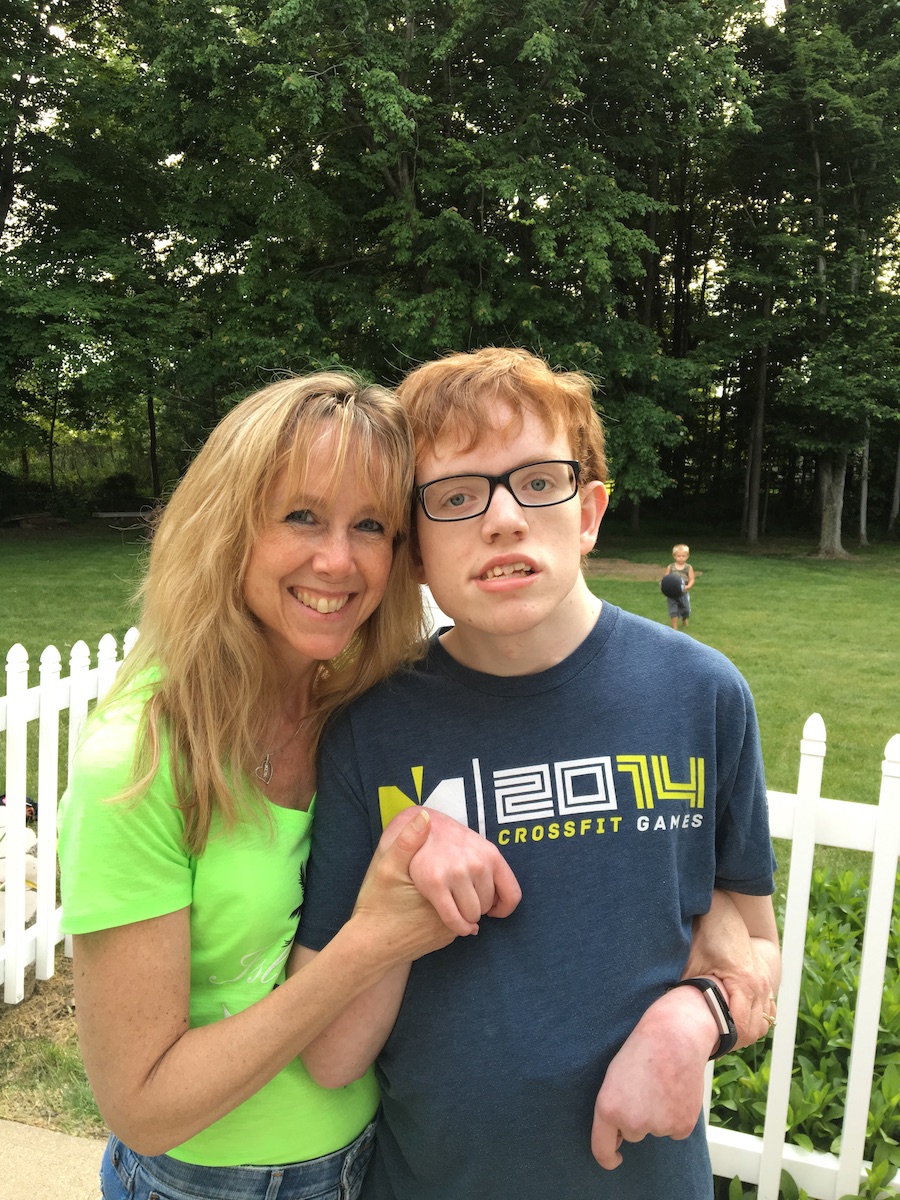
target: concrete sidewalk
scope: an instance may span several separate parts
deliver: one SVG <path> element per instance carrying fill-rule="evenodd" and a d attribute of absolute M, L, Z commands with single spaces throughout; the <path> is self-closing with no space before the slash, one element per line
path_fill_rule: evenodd
<path fill-rule="evenodd" d="M 105 1142 L 101 1139 L 77 1137 L 46 1129 L 0 1120 L 0 1200 L 100 1200 L 98 1173 Z"/>

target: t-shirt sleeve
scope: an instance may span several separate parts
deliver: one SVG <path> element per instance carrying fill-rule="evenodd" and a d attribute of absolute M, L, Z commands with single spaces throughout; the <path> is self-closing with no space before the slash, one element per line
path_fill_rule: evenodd
<path fill-rule="evenodd" d="M 776 865 L 769 832 L 768 807 L 758 725 L 753 699 L 748 686 L 741 676 L 735 672 L 736 680 L 720 692 L 717 715 L 718 739 L 718 777 L 716 853 L 716 887 L 749 895 L 770 895 L 774 890 L 774 873 Z"/>
<path fill-rule="evenodd" d="M 304 900 L 296 941 L 306 947 L 318 951 L 325 947 L 351 915 L 361 884 L 372 858 L 379 834 L 374 828 L 364 796 L 358 768 L 358 753 L 349 718 L 338 722 L 323 738 L 318 761 L 316 806 Z"/>
<path fill-rule="evenodd" d="M 131 783 L 134 752 L 139 727 L 140 704 L 128 700 L 93 719 L 76 753 L 70 773 L 69 784 L 61 802 L 59 822 L 59 850 L 63 932 L 78 934 L 124 925 L 174 912 L 192 903 L 192 865 L 182 845 L 183 821 L 172 791 L 165 759 L 149 789 L 137 799 L 114 799 Z"/>

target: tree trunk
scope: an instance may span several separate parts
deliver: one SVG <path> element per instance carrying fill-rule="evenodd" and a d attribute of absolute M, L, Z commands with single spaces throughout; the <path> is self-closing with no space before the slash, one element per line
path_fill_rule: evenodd
<path fill-rule="evenodd" d="M 821 520 L 818 558 L 850 557 L 842 546 L 841 535 L 841 524 L 847 463 L 847 450 L 821 455 L 818 460 L 818 476 Z"/>
<path fill-rule="evenodd" d="M 869 417 L 865 418 L 865 430 L 861 468 L 859 514 L 859 547 L 865 547 L 869 545 L 867 534 L 868 477 L 869 473 L 870 429 Z"/>
<path fill-rule="evenodd" d="M 157 439 L 154 402 L 152 393 L 147 393 L 147 407 L 149 438 L 149 445 L 148 449 L 152 491 L 154 499 L 158 501 L 161 499 L 161 489 L 158 460 L 157 445 Z"/>
<path fill-rule="evenodd" d="M 771 473 L 768 465 L 765 471 L 764 483 L 762 489 L 762 498 L 760 522 L 759 532 L 761 536 L 765 537 L 767 522 L 770 492 L 771 490 L 770 481 Z"/>
<path fill-rule="evenodd" d="M 640 500 L 632 499 L 630 505 L 629 528 L 632 533 L 637 534 L 640 532 Z"/>
<path fill-rule="evenodd" d="M 896 531 L 897 521 L 900 514 L 900 442 L 898 442 L 898 448 L 892 498 L 887 531 L 889 536 L 894 536 Z"/>
<path fill-rule="evenodd" d="M 51 493 L 55 494 L 56 490 L 55 471 L 55 432 L 57 421 L 59 405 L 59 373 L 58 371 L 53 398 L 49 426 L 48 449 L 49 471 L 49 481 Z"/>
<path fill-rule="evenodd" d="M 754 386 L 754 409 L 751 427 L 747 496 L 747 517 L 746 522 L 747 540 L 750 545 L 757 545 L 759 537 L 759 522 L 760 488 L 764 444 L 765 404 L 769 351 L 769 344 L 767 336 L 758 349 Z M 772 288 L 764 292 L 761 317 L 767 323 L 771 316 L 773 301 Z"/>

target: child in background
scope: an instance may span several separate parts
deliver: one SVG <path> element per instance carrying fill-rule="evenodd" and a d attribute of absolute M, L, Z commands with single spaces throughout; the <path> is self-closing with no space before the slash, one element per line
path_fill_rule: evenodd
<path fill-rule="evenodd" d="M 695 573 L 688 560 L 690 550 L 687 544 L 678 544 L 672 547 L 673 562 L 667 568 L 667 574 L 678 574 L 684 579 L 684 588 L 680 595 L 673 597 L 667 597 L 668 613 L 672 629 L 678 629 L 679 618 L 682 629 L 686 628 L 691 614 L 689 591 L 693 586 L 695 579 Z"/>

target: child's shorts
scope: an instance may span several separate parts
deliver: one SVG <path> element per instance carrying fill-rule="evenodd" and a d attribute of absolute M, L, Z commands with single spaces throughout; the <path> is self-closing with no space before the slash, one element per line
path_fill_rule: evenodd
<path fill-rule="evenodd" d="M 678 617 L 685 620 L 689 618 L 691 613 L 690 599 L 688 591 L 683 591 L 680 596 L 673 598 L 667 597 L 668 614 L 670 618 Z"/>

